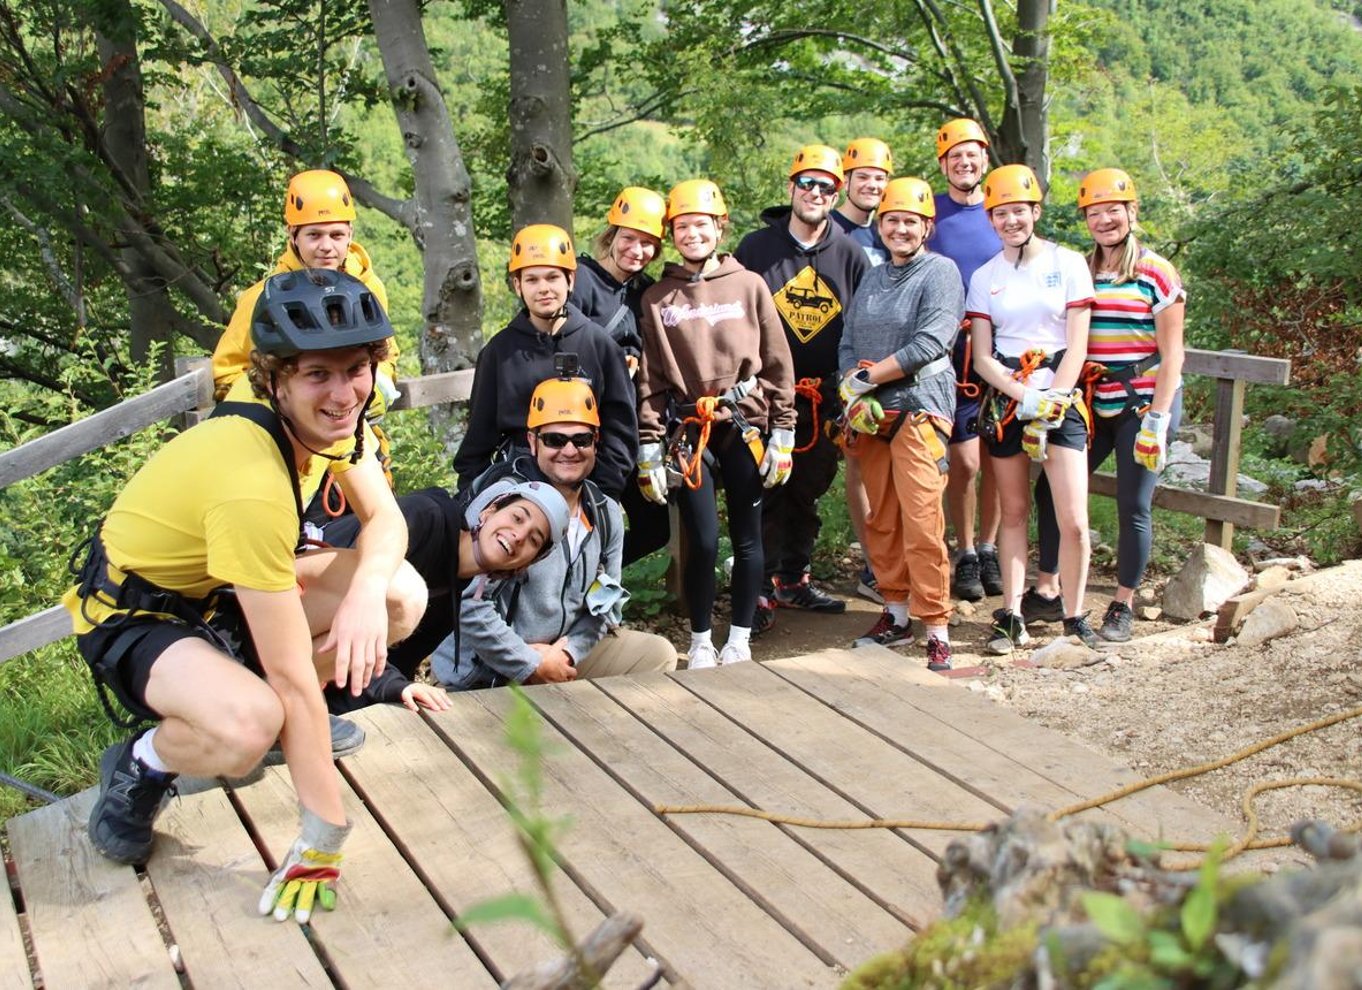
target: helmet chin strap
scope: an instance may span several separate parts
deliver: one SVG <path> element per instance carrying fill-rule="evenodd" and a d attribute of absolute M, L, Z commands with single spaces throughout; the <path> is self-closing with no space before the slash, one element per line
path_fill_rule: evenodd
<path fill-rule="evenodd" d="M 276 403 L 277 381 L 277 374 L 271 371 L 269 404 L 287 430 L 296 442 L 311 454 L 333 462 L 347 460 L 352 464 L 357 464 L 363 455 L 365 417 L 374 397 L 375 389 L 371 389 L 358 417 L 355 432 L 355 445 L 353 450 L 346 454 L 332 454 L 317 450 L 305 442 L 288 416 L 283 413 Z M 371 363 L 371 377 L 377 377 L 377 363 Z"/>

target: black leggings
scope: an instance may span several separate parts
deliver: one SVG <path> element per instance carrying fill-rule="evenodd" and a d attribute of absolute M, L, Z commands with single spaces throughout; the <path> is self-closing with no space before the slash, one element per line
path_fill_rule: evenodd
<path fill-rule="evenodd" d="M 1131 411 L 1113 417 L 1095 417 L 1094 434 L 1088 453 L 1089 473 L 1096 471 L 1114 450 L 1116 458 L 1118 525 L 1118 585 L 1137 589 L 1144 576 L 1152 546 L 1152 498 L 1159 476 L 1136 463 L 1132 452 L 1143 418 Z M 1038 570 L 1050 574 L 1058 572 L 1059 536 L 1052 494 L 1046 477 L 1043 472 L 1034 489 L 1039 541 Z M 1183 394 L 1179 388 L 1170 407 L 1170 420 L 1166 441 L 1170 444 L 1180 424 Z"/>
<path fill-rule="evenodd" d="M 667 546 L 670 536 L 670 514 L 667 506 L 657 504 L 644 497 L 635 480 L 630 478 L 619 500 L 628 521 L 623 543 L 622 566 L 627 566 L 655 551 Z"/>
<path fill-rule="evenodd" d="M 730 422 L 714 425 L 708 447 L 717 465 L 724 490 L 734 562 L 731 578 L 732 625 L 751 627 L 764 568 L 761 529 L 763 493 L 762 478 L 751 452 Z M 681 522 L 690 538 L 683 583 L 689 607 L 692 631 L 701 632 L 710 630 L 716 590 L 715 569 L 718 551 L 718 510 L 714 474 L 708 462 L 702 466 L 700 488 L 692 490 L 684 484 L 675 489 Z"/>

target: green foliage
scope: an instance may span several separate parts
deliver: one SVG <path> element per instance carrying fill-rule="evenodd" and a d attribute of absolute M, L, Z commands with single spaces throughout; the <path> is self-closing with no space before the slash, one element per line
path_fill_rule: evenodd
<path fill-rule="evenodd" d="M 674 597 L 665 587 L 665 577 L 670 564 L 670 555 L 664 551 L 655 553 L 634 562 L 624 569 L 620 582 L 628 589 L 630 596 L 624 610 L 625 622 L 637 622 L 655 618 L 674 603 Z"/>

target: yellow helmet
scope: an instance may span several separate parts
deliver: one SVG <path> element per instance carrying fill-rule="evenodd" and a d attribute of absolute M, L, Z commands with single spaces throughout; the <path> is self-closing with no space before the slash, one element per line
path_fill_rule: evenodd
<path fill-rule="evenodd" d="M 691 213 L 706 214 L 720 218 L 726 218 L 728 213 L 725 201 L 719 187 L 709 179 L 692 179 L 680 182 L 670 190 L 667 200 L 666 219 L 671 220 L 678 216 Z"/>
<path fill-rule="evenodd" d="M 935 199 L 930 185 L 922 179 L 914 177 L 901 177 L 892 180 L 886 185 L 878 207 L 878 214 L 882 216 L 886 213 L 894 211 L 904 211 L 914 213 L 928 219 L 934 219 L 936 214 Z"/>
<path fill-rule="evenodd" d="M 819 170 L 832 175 L 840 186 L 844 179 L 842 157 L 831 147 L 821 144 L 812 144 L 800 148 L 795 155 L 788 174 L 791 179 L 802 172 L 810 170 Z"/>
<path fill-rule="evenodd" d="M 575 272 L 577 264 L 571 238 L 562 228 L 549 224 L 532 224 L 521 229 L 515 235 L 508 264 L 508 271 L 513 273 L 524 268 L 536 266 L 551 266 Z"/>
<path fill-rule="evenodd" d="M 882 140 L 867 137 L 854 139 L 848 145 L 841 161 L 843 172 L 847 173 L 857 168 L 879 168 L 892 175 L 894 170 L 892 152 Z"/>
<path fill-rule="evenodd" d="M 660 239 L 663 232 L 663 223 L 666 213 L 666 202 L 660 194 L 642 187 L 629 186 L 621 191 L 612 205 L 607 216 L 607 224 L 633 229 Z"/>
<path fill-rule="evenodd" d="M 354 221 L 356 213 L 352 196 L 343 178 L 337 173 L 327 170 L 309 170 L 294 175 L 289 181 L 284 208 L 285 224 L 291 227 L 319 223 Z"/>
<path fill-rule="evenodd" d="M 546 379 L 538 385 L 532 394 L 527 419 L 527 429 L 535 429 L 546 424 L 566 422 L 600 426 L 600 419 L 596 398 L 590 386 L 583 378 L 560 378 Z"/>
<path fill-rule="evenodd" d="M 1134 182 L 1126 172 L 1118 168 L 1101 168 L 1088 173 L 1081 182 L 1078 194 L 1078 206 L 1080 210 L 1099 203 L 1122 202 L 1134 202 L 1139 200 Z"/>
<path fill-rule="evenodd" d="M 997 206 L 1017 202 L 1041 203 L 1043 199 L 1041 187 L 1034 173 L 1028 166 L 1021 164 L 1003 165 L 989 174 L 984 181 L 984 206 L 986 211 L 990 211 Z"/>
<path fill-rule="evenodd" d="M 988 148 L 990 143 L 985 132 L 979 123 L 969 118 L 958 118 L 947 122 L 939 129 L 936 139 L 936 158 L 941 159 L 953 146 L 969 141 L 975 141 Z"/>

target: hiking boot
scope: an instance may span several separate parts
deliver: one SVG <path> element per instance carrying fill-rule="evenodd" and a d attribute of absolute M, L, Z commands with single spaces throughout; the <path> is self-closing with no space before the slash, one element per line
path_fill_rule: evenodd
<path fill-rule="evenodd" d="M 914 639 L 911 629 L 911 619 L 908 624 L 898 625 L 886 608 L 881 614 L 875 625 L 862 636 L 853 641 L 852 648 L 873 645 L 879 645 L 888 647 L 911 645 Z"/>
<path fill-rule="evenodd" d="M 1003 594 L 1003 584 L 999 561 L 996 549 L 979 548 L 978 552 L 981 582 L 986 596 L 996 596 Z"/>
<path fill-rule="evenodd" d="M 718 663 L 721 667 L 752 660 L 751 646 L 741 645 L 730 642 L 723 647 L 718 656 Z"/>
<path fill-rule="evenodd" d="M 994 612 L 987 649 L 997 655 L 1006 655 L 1012 653 L 1015 648 L 1029 643 L 1030 637 L 1020 616 L 1008 609 L 999 609 Z"/>
<path fill-rule="evenodd" d="M 761 635 L 773 627 L 776 621 L 776 604 L 774 598 L 766 595 L 760 595 L 757 599 L 753 620 L 752 633 L 754 637 Z"/>
<path fill-rule="evenodd" d="M 717 651 L 711 642 L 693 644 L 688 652 L 687 670 L 691 670 L 712 668 L 717 666 L 719 662 Z"/>
<path fill-rule="evenodd" d="M 869 565 L 865 564 L 862 568 L 859 577 L 856 593 L 860 596 L 875 603 L 883 605 L 885 600 L 878 590 L 878 581 Z"/>
<path fill-rule="evenodd" d="M 1021 618 L 1027 624 L 1038 622 L 1059 622 L 1064 620 L 1062 598 L 1058 596 L 1051 598 L 1040 593 L 1033 587 L 1027 589 L 1021 600 Z"/>
<path fill-rule="evenodd" d="M 943 642 L 935 636 L 930 636 L 926 645 L 927 663 L 927 670 L 935 672 L 942 672 L 952 669 L 952 654 L 950 645 Z"/>
<path fill-rule="evenodd" d="M 1107 607 L 1099 632 L 1100 636 L 1107 641 L 1121 643 L 1129 641 L 1132 637 L 1133 619 L 1133 613 L 1129 605 L 1113 600 Z"/>
<path fill-rule="evenodd" d="M 775 579 L 775 599 L 781 606 L 829 614 L 840 614 L 846 611 L 846 602 L 830 595 L 813 585 L 808 574 L 804 574 L 797 583 L 783 583 L 779 578 Z"/>
<path fill-rule="evenodd" d="M 981 579 L 980 559 L 974 551 L 967 551 L 961 555 L 956 564 L 955 573 L 951 586 L 951 594 L 958 599 L 971 602 L 979 601 L 984 597 L 985 592 Z"/>
<path fill-rule="evenodd" d="M 94 848 L 107 858 L 121 864 L 144 864 L 151 854 L 154 842 L 154 822 L 174 790 L 175 774 L 164 774 L 152 770 L 132 755 L 134 743 L 144 733 L 140 733 L 120 743 L 112 745 L 104 751 L 99 764 L 99 795 L 91 810 L 87 832 Z"/>
<path fill-rule="evenodd" d="M 367 737 L 363 728 L 352 722 L 334 715 L 328 715 L 331 744 L 331 755 L 333 760 L 354 754 L 362 748 Z M 277 739 L 261 760 L 261 766 L 275 766 L 284 764 L 285 760 L 281 744 Z"/>
<path fill-rule="evenodd" d="M 1097 649 L 1100 645 L 1101 641 L 1096 633 L 1087 621 L 1087 613 L 1078 616 L 1068 617 L 1063 620 L 1063 632 L 1066 637 L 1071 636 L 1077 636 L 1084 645 L 1091 649 Z"/>

